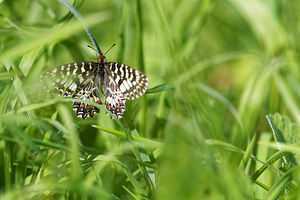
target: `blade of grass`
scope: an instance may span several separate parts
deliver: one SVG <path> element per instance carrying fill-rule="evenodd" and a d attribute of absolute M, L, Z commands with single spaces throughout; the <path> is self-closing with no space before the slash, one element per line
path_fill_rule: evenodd
<path fill-rule="evenodd" d="M 138 57 L 137 55 L 138 60 L 138 64 L 141 71 L 145 73 L 145 67 L 144 56 L 144 52 L 143 47 L 144 49 L 143 41 L 144 35 L 143 37 L 144 31 L 143 19 L 142 12 L 142 4 L 141 0 L 137 0 L 135 1 L 136 7 L 136 14 L 137 34 L 137 43 L 138 49 L 137 48 Z M 145 136 L 146 131 L 147 127 L 147 106 L 148 108 L 147 101 L 147 96 L 145 95 L 141 98 L 143 98 L 142 113 L 142 122 L 140 130 L 141 135 L 144 136 Z"/>
<path fill-rule="evenodd" d="M 171 85 L 167 83 L 162 83 L 164 84 L 161 84 L 147 90 L 146 93 L 147 94 L 153 94 L 158 93 L 169 90 L 173 89 L 175 88 Z"/>
<path fill-rule="evenodd" d="M 58 103 L 61 100 L 59 99 L 52 99 L 46 102 L 41 103 L 29 104 L 19 108 L 17 111 L 17 113 L 20 113 L 29 111 L 34 110 L 45 107 Z"/>
<path fill-rule="evenodd" d="M 291 92 L 290 89 L 284 80 L 281 76 L 279 73 L 275 74 L 275 81 L 279 91 L 288 109 L 291 113 L 297 122 L 299 124 L 300 124 L 300 120 L 299 107 L 297 103 L 298 101 Z"/>
<path fill-rule="evenodd" d="M 102 172 L 103 170 L 109 163 L 114 162 L 120 165 L 122 168 L 126 176 L 128 177 L 129 181 L 135 188 L 139 194 L 139 196 L 146 196 L 146 192 L 143 188 L 139 183 L 139 182 L 131 172 L 129 167 L 123 163 L 116 159 L 116 155 L 121 153 L 130 152 L 134 145 L 135 146 L 139 146 L 136 144 L 124 143 L 119 146 L 120 147 L 118 150 L 116 149 L 107 153 L 104 155 L 100 155 L 98 156 L 94 159 L 95 161 L 99 160 L 102 162 L 98 162 L 94 167 L 94 170 L 89 172 L 86 177 L 84 181 L 84 184 L 87 188 L 89 185 L 93 185 L 94 182 L 96 177 L 94 174 L 98 174 Z"/>
<path fill-rule="evenodd" d="M 230 53 L 221 54 L 211 58 L 209 58 L 205 60 L 195 64 L 189 69 L 187 70 L 178 77 L 176 77 L 176 85 L 180 85 L 187 81 L 188 80 L 212 65 L 217 65 L 226 62 L 239 59 L 244 56 L 246 56 L 248 55 L 243 52 L 228 52 Z"/>
<path fill-rule="evenodd" d="M 96 48 L 100 56 L 101 52 L 100 48 L 94 36 L 88 26 L 84 21 L 82 17 L 78 11 L 70 4 L 65 0 L 57 0 L 60 2 L 68 8 L 77 18 L 81 23 L 91 40 L 94 45 Z"/>
<path fill-rule="evenodd" d="M 288 154 L 288 152 L 280 151 L 277 152 L 270 157 L 266 162 L 267 165 L 260 166 L 262 167 L 256 171 L 255 172 L 251 177 L 252 182 L 253 181 L 256 181 L 259 177 L 268 167 L 268 165 L 272 165 L 273 164 L 278 160 L 282 158 L 284 156 Z M 280 172 L 279 170 L 278 172 Z"/>
<path fill-rule="evenodd" d="M 236 119 L 242 130 L 243 132 L 244 130 L 244 128 L 240 117 L 238 112 L 235 107 L 231 104 L 229 100 L 227 100 L 225 96 L 224 96 L 220 93 L 212 88 L 204 84 L 200 83 L 200 87 L 204 92 L 218 100 L 224 104 L 230 111 L 234 117 Z"/>
<path fill-rule="evenodd" d="M 245 155 L 245 151 L 229 143 L 218 140 L 212 139 L 208 139 L 204 141 L 206 141 L 207 145 L 212 145 L 219 146 L 223 147 L 223 148 L 231 151 L 236 152 L 240 154 Z M 266 162 L 263 161 L 259 159 L 255 156 L 251 154 L 250 157 L 252 159 L 262 164 L 270 169 L 271 169 L 277 173 L 280 174 L 280 171 L 275 168 L 271 165 Z"/>
<path fill-rule="evenodd" d="M 229 1 L 246 20 L 252 28 L 252 29 L 256 36 L 264 45 L 268 54 L 272 55 L 276 53 L 285 45 L 287 41 L 287 37 L 286 33 L 280 24 L 280 23 L 276 16 L 272 11 L 267 5 L 267 2 L 262 1 L 258 0 L 246 0 L 242 1 L 236 0 L 231 0 Z"/>
<path fill-rule="evenodd" d="M 163 144 L 161 143 L 147 138 L 137 135 L 132 135 L 132 139 L 138 141 L 148 143 L 151 145 L 153 145 L 154 148 L 157 148 L 161 146 Z M 101 126 L 95 125 L 93 125 L 91 126 L 100 130 L 102 130 L 108 133 L 112 133 L 111 134 L 125 138 L 126 138 L 126 134 L 124 132 L 113 129 L 107 128 Z"/>
<path fill-rule="evenodd" d="M 258 141 L 259 146 L 260 145 L 263 145 L 271 148 L 277 150 L 285 151 L 293 153 L 300 154 L 300 149 L 299 145 L 294 144 L 280 143 L 271 142 L 263 141 Z M 279 148 L 280 145 L 280 150 Z"/>
<path fill-rule="evenodd" d="M 139 198 L 132 192 L 124 185 L 122 185 L 122 186 L 127 193 L 134 199 L 136 200 L 140 200 L 140 198 Z"/>
<path fill-rule="evenodd" d="M 280 178 L 272 187 L 269 192 L 268 192 L 264 198 L 264 199 L 269 200 L 273 200 L 278 199 L 279 195 L 292 183 L 290 181 L 292 177 L 293 172 L 294 173 L 299 173 L 300 167 L 300 166 L 295 166 L 297 167 L 292 168 L 281 177 Z"/>
<path fill-rule="evenodd" d="M 120 42 L 119 49 L 117 59 L 119 62 L 123 62 L 125 52 L 126 38 L 125 36 L 126 32 L 127 15 L 126 11 L 127 5 L 128 4 L 127 0 L 125 0 L 120 2 L 120 7 L 122 8 L 119 8 L 120 12 L 119 17 L 119 33 Z"/>
<path fill-rule="evenodd" d="M 256 143 L 256 135 L 254 135 L 244 154 L 239 166 L 240 169 L 244 171 L 245 171 L 247 166 L 250 161 L 250 156 L 251 156 Z"/>
<path fill-rule="evenodd" d="M 24 131 L 19 128 L 15 126 L 11 126 L 11 124 L 8 128 L 13 135 L 15 136 L 18 141 L 18 143 L 24 145 L 28 148 L 31 149 L 40 154 L 42 154 L 42 153 L 38 147 L 32 140 Z"/>
<path fill-rule="evenodd" d="M 48 141 L 38 140 L 40 139 L 34 139 L 33 137 L 32 142 L 36 143 L 35 144 L 35 145 L 39 145 L 45 147 L 49 149 L 56 149 L 64 151 L 70 151 L 68 147 L 67 147 L 62 144 L 60 144 Z M 12 138 L 5 136 L 0 135 L 0 137 L 2 140 L 12 142 L 17 143 L 18 141 Z"/>
<path fill-rule="evenodd" d="M 71 168 L 71 179 L 73 180 L 77 180 L 81 178 L 82 176 L 82 171 L 79 158 L 78 137 L 77 131 L 74 129 L 73 125 L 73 121 L 71 115 L 66 107 L 62 105 L 59 105 L 58 109 L 59 111 L 59 113 L 64 123 L 67 133 L 69 136 L 69 140 L 71 152 L 72 167 Z"/>
<path fill-rule="evenodd" d="M 142 170 L 144 175 L 143 177 L 150 190 L 150 192 L 154 190 L 155 187 L 153 182 L 152 181 L 151 176 L 151 172 L 150 172 L 143 166 L 139 166 Z M 121 122 L 120 120 L 116 120 L 117 123 L 125 133 L 127 138 L 130 142 L 133 141 L 132 134 L 127 130 Z M 141 154 L 137 148 L 133 147 L 132 150 L 132 151 L 136 158 L 139 162 L 143 162 L 143 159 L 141 158 Z M 137 130 L 136 133 L 138 134 Z M 149 159 L 150 161 L 150 158 Z"/>
<path fill-rule="evenodd" d="M 81 23 L 77 21 L 76 21 L 66 24 L 68 25 L 62 26 L 61 24 L 57 25 L 52 28 L 43 30 L 39 32 L 37 36 L 30 38 L 25 41 L 20 43 L 14 47 L 7 50 L 0 55 L 0 62 L 3 62 L 7 60 L 12 60 L 22 55 L 23 55 L 30 50 L 43 46 L 52 42 L 57 42 L 58 40 L 62 40 L 66 37 L 70 37 L 72 35 L 76 34 L 81 31 Z M 105 21 L 109 20 L 111 17 L 110 12 L 106 12 L 105 11 L 101 12 L 95 13 L 89 15 L 85 17 L 85 21 L 88 25 L 92 26 Z"/>
<path fill-rule="evenodd" d="M 16 75 L 15 74 L 15 79 L 13 83 L 14 86 L 17 94 L 18 94 L 18 96 L 23 105 L 27 105 L 28 103 L 28 101 L 24 91 L 22 87 L 22 82 L 20 78 Z M 30 119 L 31 118 L 34 116 L 32 112 L 30 111 L 27 112 L 27 113 Z"/>

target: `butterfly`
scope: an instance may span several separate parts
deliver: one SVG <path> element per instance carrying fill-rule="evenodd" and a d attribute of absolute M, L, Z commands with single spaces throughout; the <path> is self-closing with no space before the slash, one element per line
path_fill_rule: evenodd
<path fill-rule="evenodd" d="M 51 71 L 46 72 L 46 77 L 50 77 L 52 84 L 56 90 L 58 90 L 59 94 L 65 97 L 71 97 L 77 99 L 72 106 L 77 116 L 84 119 L 87 117 L 93 117 L 95 113 L 99 113 L 99 109 L 97 107 L 83 103 L 79 100 L 89 100 L 100 104 L 104 103 L 107 110 L 114 118 L 122 118 L 126 109 L 125 100 L 133 100 L 138 98 L 146 92 L 148 85 L 148 78 L 141 72 L 133 68 L 123 64 L 115 62 L 107 62 L 105 57 L 102 52 L 96 62 L 77 62 L 68 64 L 55 68 Z M 102 95 L 104 97 L 104 101 L 100 100 Z"/>

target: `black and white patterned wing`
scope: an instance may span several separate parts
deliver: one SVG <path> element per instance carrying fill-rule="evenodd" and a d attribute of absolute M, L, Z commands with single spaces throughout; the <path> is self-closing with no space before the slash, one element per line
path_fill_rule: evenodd
<path fill-rule="evenodd" d="M 80 117 L 84 119 L 88 116 L 93 117 L 95 113 L 99 113 L 99 109 L 93 105 L 86 104 L 81 102 L 80 100 L 89 100 L 93 102 L 95 102 L 99 104 L 103 104 L 102 103 L 99 97 L 99 90 L 95 80 L 90 80 L 87 84 L 76 93 L 73 97 L 74 98 L 78 99 L 78 101 L 73 103 L 73 109 L 78 117 Z"/>
<path fill-rule="evenodd" d="M 125 105 L 126 100 L 124 96 L 116 82 L 111 71 L 106 68 L 104 70 L 104 75 L 102 80 L 101 81 L 101 86 L 102 92 L 105 98 L 105 104 L 106 108 L 109 112 L 113 114 L 114 117 L 118 118 L 118 119 L 123 117 L 124 112 L 126 108 Z"/>
<path fill-rule="evenodd" d="M 74 102 L 72 106 L 77 116 L 84 119 L 88 116 L 93 117 L 94 114 L 99 112 L 99 109 L 92 105 L 85 104 L 80 102 L 80 100 L 89 100 L 97 103 L 102 104 L 99 96 L 99 91 L 97 83 L 100 82 L 95 79 L 98 67 L 98 63 L 92 62 L 80 62 L 76 63 L 72 63 L 61 66 L 53 69 L 53 70 L 45 72 L 41 77 L 42 81 L 46 81 L 51 82 L 47 85 L 52 85 L 59 93 L 65 97 L 77 98 L 79 102 Z"/>
<path fill-rule="evenodd" d="M 141 72 L 137 70 L 126 65 L 114 62 L 109 62 L 106 66 L 109 70 L 111 72 L 111 76 L 119 90 L 123 95 L 125 99 L 133 100 L 138 98 L 143 95 L 146 91 L 148 86 L 148 78 Z"/>
<path fill-rule="evenodd" d="M 64 65 L 63 65 L 45 73 L 42 77 L 43 81 L 45 79 L 50 82 L 49 85 L 54 87 L 54 88 L 58 90 L 59 93 L 65 97 L 74 97 L 78 92 L 84 88 L 87 83 L 92 79 L 98 64 L 99 63 L 91 62 L 79 62 L 77 63 L 72 63 Z"/>

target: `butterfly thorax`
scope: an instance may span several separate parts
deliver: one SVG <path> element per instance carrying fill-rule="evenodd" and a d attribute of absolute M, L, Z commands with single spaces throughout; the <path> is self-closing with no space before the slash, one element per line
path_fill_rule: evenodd
<path fill-rule="evenodd" d="M 105 87 L 107 87 L 108 83 L 107 84 L 107 79 L 105 77 L 105 73 L 109 74 L 110 73 L 106 70 L 105 69 L 105 65 L 107 64 L 106 61 L 105 56 L 101 53 L 97 61 L 98 65 L 97 74 L 100 78 L 99 81 L 100 79 L 100 85 L 103 86 L 98 88 L 101 88 L 102 92 L 103 93 Z"/>
<path fill-rule="evenodd" d="M 99 57 L 97 62 L 100 64 L 105 64 L 106 62 L 105 56 L 104 56 L 102 52 Z"/>

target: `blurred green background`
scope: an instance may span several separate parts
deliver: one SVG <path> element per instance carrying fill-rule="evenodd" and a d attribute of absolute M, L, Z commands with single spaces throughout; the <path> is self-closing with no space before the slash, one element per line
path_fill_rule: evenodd
<path fill-rule="evenodd" d="M 113 43 L 117 44 L 106 56 L 107 61 L 117 61 L 143 71 L 149 78 L 148 94 L 134 101 L 126 101 L 127 110 L 123 120 L 114 120 L 107 116 L 102 105 L 101 113 L 93 118 L 83 120 L 76 117 L 72 110 L 72 100 L 66 100 L 44 90 L 40 82 L 40 74 L 54 67 L 73 62 L 96 61 L 98 55 L 86 46 L 92 44 L 81 23 L 60 1 L 36 0 L 0 0 L 0 199 L 185 199 L 300 199 L 299 159 L 300 89 L 300 36 L 300 2 L 296 0 L 91 0 L 79 0 L 69 1 L 83 17 L 85 24 L 90 27 L 102 51 L 106 51 Z"/>

